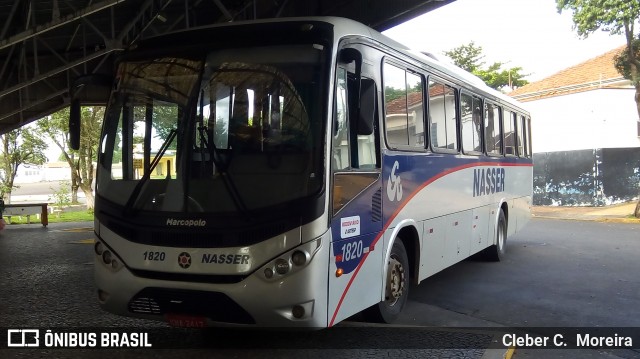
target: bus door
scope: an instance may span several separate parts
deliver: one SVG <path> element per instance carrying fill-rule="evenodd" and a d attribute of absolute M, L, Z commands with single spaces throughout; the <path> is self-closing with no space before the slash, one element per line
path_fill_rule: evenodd
<path fill-rule="evenodd" d="M 348 50 L 341 50 L 336 74 L 332 136 L 331 166 L 332 174 L 332 215 L 331 226 L 332 238 L 329 274 L 329 326 L 369 306 L 379 302 L 381 295 L 382 277 L 380 267 L 382 252 L 381 246 L 376 246 L 376 241 L 382 230 L 382 194 L 378 124 L 378 87 L 376 83 L 375 68 L 370 61 L 363 61 L 362 56 L 367 54 L 364 46 L 355 45 Z"/>

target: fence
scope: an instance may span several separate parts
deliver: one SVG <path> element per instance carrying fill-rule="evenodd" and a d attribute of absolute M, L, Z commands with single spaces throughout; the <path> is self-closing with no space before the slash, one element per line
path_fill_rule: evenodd
<path fill-rule="evenodd" d="M 540 153 L 534 154 L 533 201 L 535 205 L 587 206 L 600 206 L 629 201 L 637 199 L 640 189 L 640 148 L 606 148 L 602 149 L 565 151 Z"/>

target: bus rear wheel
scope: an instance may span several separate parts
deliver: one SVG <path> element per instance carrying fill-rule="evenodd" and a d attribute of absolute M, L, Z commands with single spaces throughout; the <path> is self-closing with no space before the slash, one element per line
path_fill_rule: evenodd
<path fill-rule="evenodd" d="M 386 323 L 391 323 L 399 316 L 408 298 L 409 284 L 409 266 L 408 257 L 402 241 L 396 240 L 392 246 L 387 265 L 387 273 L 385 281 L 385 299 L 369 308 L 364 311 L 366 319 L 373 322 Z"/>
<path fill-rule="evenodd" d="M 506 254 L 507 228 L 506 218 L 503 211 L 504 210 L 500 210 L 497 223 L 496 230 L 495 244 L 487 248 L 483 252 L 483 256 L 485 260 L 492 261 L 499 261 L 503 260 Z"/>

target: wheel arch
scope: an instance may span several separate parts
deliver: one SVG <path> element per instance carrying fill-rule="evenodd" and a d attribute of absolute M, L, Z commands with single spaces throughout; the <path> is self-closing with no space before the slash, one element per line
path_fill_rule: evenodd
<path fill-rule="evenodd" d="M 393 244 L 396 240 L 400 240 L 404 245 L 409 263 L 410 274 L 409 272 L 410 279 L 414 284 L 418 284 L 418 276 L 420 265 L 420 252 L 421 254 L 420 238 L 417 221 L 412 220 L 406 220 L 399 223 L 393 230 L 386 245 L 383 264 L 388 262 Z M 383 269 L 382 278 L 386 278 L 387 265 L 383 265 Z"/>

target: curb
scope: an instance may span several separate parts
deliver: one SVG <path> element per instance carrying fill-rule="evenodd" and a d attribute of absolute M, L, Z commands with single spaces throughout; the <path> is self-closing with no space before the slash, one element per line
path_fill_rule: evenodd
<path fill-rule="evenodd" d="M 578 217 L 567 217 L 544 215 L 532 215 L 531 219 L 551 219 L 556 220 L 579 221 L 593 222 L 610 223 L 617 223 L 636 224 L 640 224 L 640 219 L 630 218 L 619 218 L 597 217 L 592 218 Z"/>

